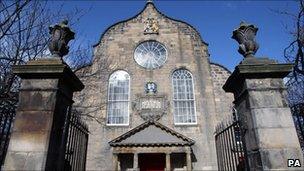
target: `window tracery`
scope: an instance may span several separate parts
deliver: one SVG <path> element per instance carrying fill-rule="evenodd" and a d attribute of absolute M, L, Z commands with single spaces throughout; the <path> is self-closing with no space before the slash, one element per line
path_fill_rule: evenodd
<path fill-rule="evenodd" d="M 129 108 L 130 86 L 130 78 L 129 74 L 125 71 L 121 70 L 118 70 L 111 74 L 110 79 L 109 77 L 108 95 L 107 125 L 128 125 L 129 123 Z"/>
<path fill-rule="evenodd" d="M 177 124 L 194 124 L 197 122 L 196 119 L 195 106 L 194 87 L 192 75 L 188 70 L 184 69 L 177 69 L 172 75 L 173 97 L 173 103 L 174 123 Z"/>

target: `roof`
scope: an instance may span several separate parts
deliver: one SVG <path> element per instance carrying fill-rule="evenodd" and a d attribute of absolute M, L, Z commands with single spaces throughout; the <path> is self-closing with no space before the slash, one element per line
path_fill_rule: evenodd
<path fill-rule="evenodd" d="M 194 140 L 191 139 L 165 126 L 155 121 L 147 121 L 122 135 L 116 138 L 109 142 L 110 146 L 114 146 L 112 147 L 119 146 L 189 146 L 195 144 Z"/>

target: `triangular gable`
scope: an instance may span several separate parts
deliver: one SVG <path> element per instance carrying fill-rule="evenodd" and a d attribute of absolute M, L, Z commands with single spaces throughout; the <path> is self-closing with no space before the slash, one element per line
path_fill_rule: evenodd
<path fill-rule="evenodd" d="M 190 146 L 190 145 L 194 144 L 194 140 L 191 139 L 157 122 L 153 121 L 147 121 L 124 134 L 120 136 L 109 142 L 110 146 L 181 146 L 186 145 Z"/>

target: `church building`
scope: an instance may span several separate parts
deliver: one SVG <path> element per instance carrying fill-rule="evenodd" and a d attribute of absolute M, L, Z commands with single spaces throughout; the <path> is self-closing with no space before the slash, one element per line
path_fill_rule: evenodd
<path fill-rule="evenodd" d="M 86 167 L 87 170 L 177 170 L 217 170 L 217 162 L 214 133 L 216 125 L 225 118 L 231 116 L 232 109 L 233 94 L 225 93 L 222 87 L 231 73 L 222 65 L 211 62 L 207 44 L 196 29 L 186 22 L 171 18 L 160 12 L 152 2 L 147 2 L 143 10 L 133 17 L 114 24 L 104 31 L 99 41 L 94 47 L 94 56 L 92 65 L 76 72 L 85 86 L 84 90 L 76 94 L 74 108 L 86 116 L 90 134 L 88 143 Z"/>

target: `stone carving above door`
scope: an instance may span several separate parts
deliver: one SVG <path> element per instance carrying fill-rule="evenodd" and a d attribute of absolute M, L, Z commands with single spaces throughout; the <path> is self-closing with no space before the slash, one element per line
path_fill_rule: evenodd
<path fill-rule="evenodd" d="M 146 121 L 156 121 L 160 119 L 167 111 L 169 107 L 169 103 L 167 99 L 167 96 L 163 94 L 162 95 L 150 94 L 140 94 L 139 96 L 138 94 L 136 99 L 132 104 L 132 108 L 135 113 L 139 115 L 140 115 L 141 118 Z"/>

